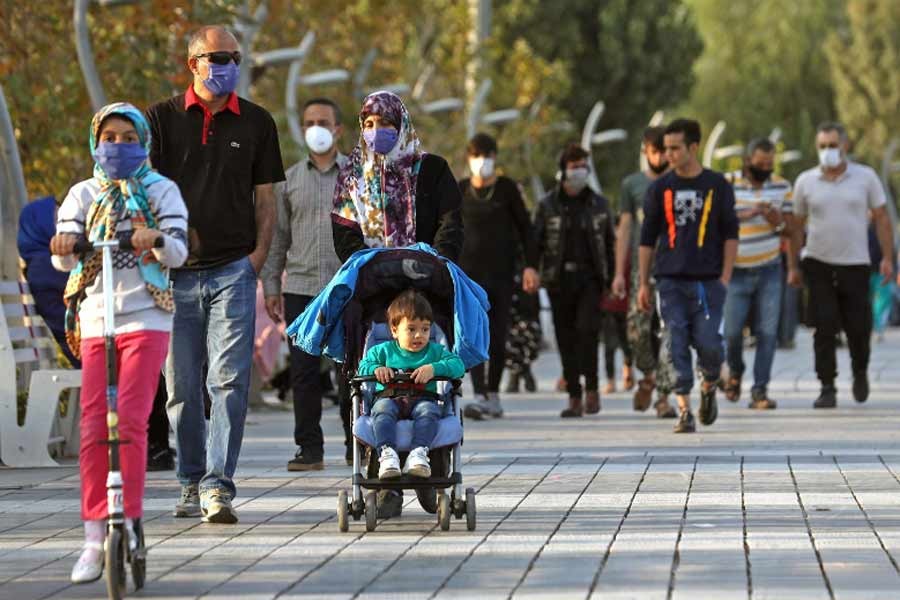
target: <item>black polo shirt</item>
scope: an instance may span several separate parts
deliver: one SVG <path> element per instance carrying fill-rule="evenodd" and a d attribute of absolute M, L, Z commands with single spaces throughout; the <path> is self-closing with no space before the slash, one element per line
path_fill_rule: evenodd
<path fill-rule="evenodd" d="M 275 122 L 266 110 L 232 93 L 226 106 L 216 114 L 210 113 L 190 87 L 186 93 L 154 105 L 146 111 L 152 137 L 150 157 L 152 166 L 178 184 L 189 212 L 189 256 L 183 268 L 198 269 L 219 266 L 246 256 L 254 250 L 256 243 L 256 229 L 253 186 L 285 180 Z"/>

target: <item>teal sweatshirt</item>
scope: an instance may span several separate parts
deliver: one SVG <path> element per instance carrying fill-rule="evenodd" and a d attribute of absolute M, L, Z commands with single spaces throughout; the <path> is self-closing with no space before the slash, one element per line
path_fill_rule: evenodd
<path fill-rule="evenodd" d="M 435 377 L 461 378 L 465 375 L 465 368 L 461 359 L 443 346 L 434 342 L 429 342 L 421 351 L 415 352 L 402 349 L 396 341 L 392 340 L 372 347 L 368 351 L 358 367 L 358 376 L 369 376 L 374 374 L 376 367 L 389 367 L 393 369 L 413 370 L 421 366 L 432 364 Z M 436 384 L 432 381 L 427 384 L 426 389 L 432 392 L 436 392 Z M 380 391 L 384 386 L 377 384 L 376 389 Z"/>

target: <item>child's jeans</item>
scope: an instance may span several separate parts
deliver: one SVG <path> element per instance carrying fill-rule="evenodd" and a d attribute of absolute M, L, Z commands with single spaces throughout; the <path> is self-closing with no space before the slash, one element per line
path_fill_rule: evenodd
<path fill-rule="evenodd" d="M 430 447 L 437 433 L 439 421 L 442 415 L 441 407 L 432 398 L 424 398 L 410 399 L 409 417 L 414 421 L 413 427 L 412 448 L 423 447 Z M 386 446 L 396 449 L 396 425 L 401 413 L 400 399 L 385 397 L 376 401 L 370 412 L 372 418 L 377 450 Z"/>
<path fill-rule="evenodd" d="M 693 384 L 691 345 L 697 352 L 697 362 L 705 380 L 714 381 L 718 379 L 724 356 L 723 340 L 720 331 L 726 292 L 725 286 L 718 280 L 707 280 L 701 281 L 688 279 L 658 278 L 657 286 L 660 315 L 671 335 L 671 356 L 676 373 L 675 394 L 689 395 Z"/>
<path fill-rule="evenodd" d="M 147 459 L 147 426 L 162 367 L 168 350 L 169 333 L 161 331 L 139 331 L 116 336 L 118 383 L 118 428 L 120 440 L 126 443 L 119 445 L 120 461 L 123 480 L 124 510 L 127 518 L 141 518 Z M 108 466 L 106 380 L 106 371 L 104 337 L 82 339 L 82 384 L 80 402 L 82 411 L 80 421 L 81 442 L 79 463 L 82 486 L 82 520 L 96 520 L 107 518 L 107 494 L 106 485 Z"/>

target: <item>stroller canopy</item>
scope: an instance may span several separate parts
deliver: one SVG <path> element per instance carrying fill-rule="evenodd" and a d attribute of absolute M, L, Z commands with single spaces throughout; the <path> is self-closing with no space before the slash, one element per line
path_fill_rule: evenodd
<path fill-rule="evenodd" d="M 448 344 L 463 361 L 467 369 L 486 361 L 489 339 L 487 311 L 489 307 L 486 294 L 482 288 L 466 276 L 457 265 L 438 256 L 432 247 L 422 242 L 405 248 L 385 248 L 361 250 L 352 255 L 324 289 L 309 304 L 306 309 L 287 329 L 288 336 L 297 347 L 312 355 L 325 355 L 339 362 L 346 362 L 354 367 L 360 358 L 366 330 L 370 324 L 384 321 L 387 306 L 402 291 L 412 288 L 422 293 L 431 303 L 436 324 L 447 334 Z"/>

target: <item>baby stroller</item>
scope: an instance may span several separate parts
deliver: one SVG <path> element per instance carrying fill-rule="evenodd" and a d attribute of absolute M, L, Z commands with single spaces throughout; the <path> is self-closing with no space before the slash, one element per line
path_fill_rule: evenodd
<path fill-rule="evenodd" d="M 475 490 L 469 487 L 463 494 L 460 451 L 463 440 L 463 421 L 459 400 L 462 381 L 437 378 L 438 404 L 443 407 L 443 417 L 428 453 L 433 475 L 427 479 L 407 475 L 384 481 L 378 479 L 378 463 L 373 426 L 368 414 L 375 400 L 375 377 L 355 377 L 357 365 L 369 347 L 392 339 L 386 319 L 386 308 L 401 291 L 413 288 L 423 294 L 432 305 L 434 320 L 431 330 L 431 340 L 452 349 L 454 325 L 454 283 L 447 266 L 442 259 L 430 253 L 407 249 L 381 251 L 359 270 L 353 295 L 346 304 L 342 316 L 345 334 L 343 375 L 349 379 L 351 392 L 353 441 L 352 449 L 353 465 L 352 488 L 349 498 L 346 490 L 339 491 L 337 513 L 339 530 L 345 533 L 349 528 L 349 516 L 358 521 L 365 514 L 366 531 L 374 531 L 377 520 L 376 494 L 380 490 L 413 489 L 424 511 L 435 514 L 442 530 L 449 530 L 451 516 L 466 519 L 467 530 L 473 531 L 476 526 Z M 412 435 L 412 420 L 397 421 L 397 449 L 402 461 L 409 452 Z M 401 373 L 394 379 L 398 382 L 408 380 L 408 376 Z M 368 490 L 364 498 L 362 489 Z"/>

